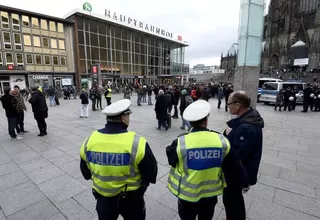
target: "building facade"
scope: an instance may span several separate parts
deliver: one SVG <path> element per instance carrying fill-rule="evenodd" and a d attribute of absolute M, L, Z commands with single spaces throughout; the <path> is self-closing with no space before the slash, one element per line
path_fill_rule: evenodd
<path fill-rule="evenodd" d="M 307 68 L 310 69 L 319 68 L 320 62 L 320 13 L 318 1 L 314 0 L 271 0 L 269 8 L 269 12 L 265 19 L 264 37 L 265 45 L 263 53 L 262 66 L 263 71 L 287 69 L 294 66 L 294 57 L 291 52 L 291 46 L 300 41 L 304 42 L 309 50 Z"/>
<path fill-rule="evenodd" d="M 91 87 L 92 71 L 92 66 L 97 64 L 100 77 L 100 84 L 105 85 L 109 82 L 114 82 L 117 84 L 138 83 L 157 83 L 166 80 L 172 80 L 177 76 L 182 75 L 185 69 L 184 62 L 184 48 L 188 44 L 183 42 L 181 36 L 176 37 L 171 33 L 164 30 L 116 13 L 112 13 L 107 9 L 105 16 L 96 15 L 84 10 L 75 10 L 64 17 L 75 23 L 74 27 L 75 37 L 75 60 L 77 71 L 80 75 L 77 79 L 82 85 Z"/>
<path fill-rule="evenodd" d="M 73 23 L 66 20 L 40 14 L 9 7 L 4 6 L 0 6 L 0 33 L 1 37 L 0 56 L 0 92 L 3 93 L 3 88 L 7 86 L 13 87 L 15 85 L 19 85 L 21 89 L 40 85 L 46 88 L 50 86 L 69 86 L 74 85 L 74 77 L 75 73 L 73 53 Z"/>

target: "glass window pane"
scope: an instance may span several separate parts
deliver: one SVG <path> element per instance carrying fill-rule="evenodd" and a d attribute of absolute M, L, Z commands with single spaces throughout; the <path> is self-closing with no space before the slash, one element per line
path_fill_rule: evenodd
<path fill-rule="evenodd" d="M 22 65 L 24 64 L 23 57 L 22 53 L 18 53 L 17 55 L 16 53 L 16 59 L 18 66 L 19 64 Z"/>
<path fill-rule="evenodd" d="M 92 59 L 93 60 L 99 60 L 99 49 L 96 47 L 91 47 Z"/>
<path fill-rule="evenodd" d="M 90 20 L 90 32 L 97 33 L 98 33 L 98 22 L 94 21 L 95 20 Z"/>
<path fill-rule="evenodd" d="M 27 46 L 31 46 L 31 36 L 26 34 L 23 35 L 24 41 L 24 45 Z"/>
<path fill-rule="evenodd" d="M 104 35 L 106 35 L 106 24 L 102 23 L 99 23 L 99 34 Z"/>
<path fill-rule="evenodd" d="M 53 61 L 53 65 L 59 65 L 58 58 L 58 56 L 54 56 L 52 57 Z"/>
<path fill-rule="evenodd" d="M 85 59 L 85 47 L 83 46 L 79 46 L 80 54 L 80 59 Z"/>
<path fill-rule="evenodd" d="M 42 65 L 42 56 L 40 54 L 36 54 L 35 57 L 35 64 L 38 65 Z"/>
<path fill-rule="evenodd" d="M 106 36 L 100 35 L 99 36 L 99 41 L 100 47 L 105 48 L 106 48 Z"/>
<path fill-rule="evenodd" d="M 56 25 L 54 21 L 50 21 L 49 23 L 50 27 L 50 31 L 56 31 Z"/>
<path fill-rule="evenodd" d="M 2 54 L 0 51 L 0 65 L 2 66 L 3 65 Z"/>
<path fill-rule="evenodd" d="M 96 46 L 97 48 L 98 44 L 98 35 L 93 33 L 90 34 L 91 40 L 91 46 Z"/>
<path fill-rule="evenodd" d="M 10 34 L 9 32 L 3 32 L 3 39 L 5 43 L 11 43 Z"/>
<path fill-rule="evenodd" d="M 29 64 L 33 64 L 33 58 L 32 54 L 26 54 L 26 63 Z"/>
<path fill-rule="evenodd" d="M 13 57 L 12 53 L 5 53 L 6 57 L 6 64 L 8 65 L 9 64 L 13 64 L 14 62 L 13 61 Z"/>
<path fill-rule="evenodd" d="M 59 38 L 59 49 L 64 50 L 65 48 L 65 41 L 64 40 L 60 40 Z"/>
<path fill-rule="evenodd" d="M 64 33 L 64 27 L 62 23 L 59 23 L 57 24 L 58 28 L 58 32 L 63 33 Z"/>
<path fill-rule="evenodd" d="M 40 47 L 41 46 L 40 41 L 40 37 L 38 36 L 33 36 L 33 46 L 38 47 Z"/>
<path fill-rule="evenodd" d="M 50 56 L 48 55 L 44 55 L 44 64 L 46 65 L 50 65 L 51 63 Z"/>
<path fill-rule="evenodd" d="M 21 44 L 21 35 L 17 33 L 14 33 L 15 44 Z"/>
<path fill-rule="evenodd" d="M 78 30 L 78 36 L 79 44 L 82 44 L 83 46 L 84 42 L 84 32 L 80 30 Z"/>
<path fill-rule="evenodd" d="M 24 15 L 22 17 L 22 25 L 27 27 L 31 26 L 30 25 L 29 17 Z"/>
<path fill-rule="evenodd" d="M 51 41 L 51 48 L 56 49 L 57 49 L 57 39 L 50 39 Z"/>
<path fill-rule="evenodd" d="M 13 29 L 16 30 L 20 30 L 20 28 L 19 15 L 17 14 L 11 14 Z"/>
<path fill-rule="evenodd" d="M 2 28 L 8 29 L 9 27 L 9 16 L 7 12 L 2 12 L 0 13 L 1 17 Z"/>
<path fill-rule="evenodd" d="M 42 37 L 42 46 L 46 48 L 49 48 L 49 38 L 45 37 Z"/>
<path fill-rule="evenodd" d="M 32 27 L 35 28 L 39 28 L 39 22 L 38 18 L 36 18 L 32 17 L 31 22 L 32 20 Z"/>
<path fill-rule="evenodd" d="M 46 30 L 48 30 L 48 25 L 47 20 L 41 19 L 41 29 Z"/>
<path fill-rule="evenodd" d="M 61 56 L 60 59 L 61 66 L 66 66 L 66 57 L 65 56 Z"/>

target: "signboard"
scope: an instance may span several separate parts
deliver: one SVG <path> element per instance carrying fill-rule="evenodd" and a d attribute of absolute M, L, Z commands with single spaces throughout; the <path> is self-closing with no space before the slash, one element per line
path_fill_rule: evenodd
<path fill-rule="evenodd" d="M 90 3 L 86 2 L 83 4 L 83 8 L 85 11 L 92 12 L 92 7 Z"/>
<path fill-rule="evenodd" d="M 100 83 L 100 77 L 101 79 L 100 74 L 101 76 L 100 69 L 100 64 L 94 64 L 96 65 L 92 65 L 91 68 L 92 78 L 92 82 L 94 87 Z"/>
<path fill-rule="evenodd" d="M 39 80 L 44 79 L 48 79 L 48 75 L 35 75 L 31 77 L 35 80 L 38 80 L 41 79 Z"/>
<path fill-rule="evenodd" d="M 63 86 L 71 86 L 72 85 L 72 81 L 71 78 L 63 78 L 61 79 L 62 85 Z"/>
<path fill-rule="evenodd" d="M 304 66 L 308 65 L 309 59 L 310 58 L 302 58 L 300 59 L 294 59 L 294 66 Z"/>

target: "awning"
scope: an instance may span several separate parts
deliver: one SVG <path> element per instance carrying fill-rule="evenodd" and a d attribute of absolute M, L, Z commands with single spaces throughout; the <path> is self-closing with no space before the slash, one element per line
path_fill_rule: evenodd
<path fill-rule="evenodd" d="M 304 66 L 308 65 L 309 59 L 310 58 L 302 58 L 300 59 L 294 59 L 294 64 L 292 65 L 297 66 Z"/>

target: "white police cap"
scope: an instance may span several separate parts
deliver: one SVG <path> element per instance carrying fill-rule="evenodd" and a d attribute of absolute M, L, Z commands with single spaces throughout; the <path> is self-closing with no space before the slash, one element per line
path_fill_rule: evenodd
<path fill-rule="evenodd" d="M 191 122 L 193 122 L 198 121 L 206 117 L 210 114 L 211 107 L 209 103 L 207 101 L 201 100 L 197 100 L 189 105 L 185 110 L 183 113 L 183 118 L 188 121 Z"/>
<path fill-rule="evenodd" d="M 130 108 L 132 104 L 130 100 L 128 99 L 123 99 L 116 102 L 115 102 L 108 106 L 103 109 L 102 114 L 106 115 L 107 116 L 116 116 L 121 114 L 124 113 L 130 114 L 131 112 L 129 108 Z"/>

